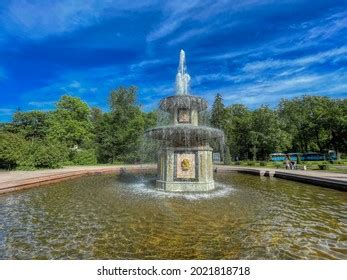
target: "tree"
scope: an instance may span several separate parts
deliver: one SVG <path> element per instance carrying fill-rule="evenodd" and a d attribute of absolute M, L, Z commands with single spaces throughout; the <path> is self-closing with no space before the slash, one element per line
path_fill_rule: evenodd
<path fill-rule="evenodd" d="M 250 147 L 250 135 L 252 124 L 251 113 L 246 106 L 239 104 L 235 104 L 226 108 L 226 122 L 224 130 L 226 135 L 227 143 L 231 154 L 234 159 L 243 159 L 248 158 Z"/>
<path fill-rule="evenodd" d="M 38 111 L 25 112 L 17 111 L 13 116 L 13 120 L 11 126 L 11 131 L 23 135 L 25 139 L 30 140 L 41 140 L 45 138 L 47 134 L 48 129 L 48 125 L 47 118 L 48 114 L 46 112 Z"/>
<path fill-rule="evenodd" d="M 57 107 L 56 111 L 50 113 L 48 119 L 49 125 L 48 136 L 49 138 L 65 144 L 70 148 L 72 148 L 77 145 L 78 147 L 87 148 L 91 147 L 94 139 L 93 126 L 91 119 L 91 111 L 87 104 L 78 98 L 66 95 L 61 97 L 56 106 Z"/>
<path fill-rule="evenodd" d="M 102 110 L 96 107 L 92 107 L 91 110 L 91 120 L 94 125 L 95 125 L 99 122 L 101 121 L 103 114 Z"/>
<path fill-rule="evenodd" d="M 226 120 L 226 112 L 222 97 L 219 93 L 215 96 L 214 104 L 213 102 L 211 113 L 210 116 L 211 117 L 210 122 L 212 126 L 220 129 L 224 131 L 225 130 Z M 225 149 L 224 144 L 225 146 L 225 143 L 219 140 L 215 141 L 211 141 L 211 145 L 213 149 L 220 152 L 221 154 L 221 161 L 225 161 L 224 155 Z"/>
<path fill-rule="evenodd" d="M 229 148 L 228 145 L 225 145 L 224 150 L 224 164 L 226 165 L 230 165 L 232 161 Z"/>
<path fill-rule="evenodd" d="M 23 151 L 26 145 L 25 139 L 20 135 L 7 132 L 0 132 L 0 164 L 3 164 L 11 168 L 16 167 L 19 163 L 19 162 L 23 157 Z"/>
<path fill-rule="evenodd" d="M 58 114 L 59 113 L 63 116 L 69 115 L 70 118 L 79 121 L 85 121 L 89 119 L 90 115 L 90 109 L 88 105 L 83 101 L 80 98 L 67 95 L 63 95 L 57 103 L 56 106 Z"/>
<path fill-rule="evenodd" d="M 40 168 L 56 168 L 61 167 L 67 159 L 68 153 L 67 147 L 62 144 L 55 141 L 50 141 L 44 140 L 46 141 L 34 141 L 27 144 L 23 150 L 22 155 L 18 162 L 21 168 L 27 168 L 31 169 Z"/>
<path fill-rule="evenodd" d="M 267 106 L 262 106 L 258 109 L 257 109 L 252 112 L 252 128 L 250 140 L 251 145 L 252 149 L 253 159 L 255 159 L 258 157 L 264 160 L 267 160 L 269 155 L 274 152 L 279 152 L 287 149 L 290 145 L 290 135 L 283 130 L 280 123 L 277 113 L 273 111 Z"/>
<path fill-rule="evenodd" d="M 303 96 L 289 100 L 281 100 L 281 101 L 278 107 L 279 116 L 287 128 L 288 132 L 293 136 L 292 149 L 298 150 L 303 152 L 316 151 L 323 152 L 333 146 L 337 149 L 343 144 L 337 139 L 343 137 L 339 132 L 343 132 L 344 114 L 343 104 L 340 108 L 337 102 L 326 97 L 318 96 Z"/>
<path fill-rule="evenodd" d="M 291 100 L 283 99 L 281 100 L 278 106 L 278 113 L 281 120 L 282 121 L 287 132 L 291 134 L 293 138 L 292 141 L 292 148 L 297 151 L 307 152 L 309 148 L 310 138 L 311 133 L 309 130 L 309 125 L 306 118 L 307 113 L 306 112 L 307 110 L 299 98 L 295 98 Z"/>
<path fill-rule="evenodd" d="M 226 116 L 226 112 L 222 97 L 219 93 L 215 96 L 215 99 L 212 107 L 211 116 L 211 125 L 215 127 L 220 129 L 224 129 L 225 128 Z"/>
<path fill-rule="evenodd" d="M 140 145 L 140 140 L 144 132 L 145 121 L 144 116 L 136 102 L 136 98 L 137 88 L 132 86 L 127 88 L 123 86 L 111 91 L 109 100 L 110 104 L 111 112 L 104 114 L 97 132 L 98 154 L 98 158 L 103 162 L 115 162 L 119 161 L 132 162 L 136 162 L 140 160 L 138 149 Z"/>
<path fill-rule="evenodd" d="M 86 164 L 126 162 L 132 163 L 139 162 L 154 162 L 157 156 L 159 144 L 143 137 L 144 130 L 153 127 L 159 122 L 163 124 L 169 124 L 168 114 L 162 115 L 157 111 L 147 113 L 142 111 L 140 107 L 136 102 L 137 87 L 120 87 L 111 91 L 109 99 L 110 111 L 105 113 L 96 107 L 90 109 L 87 104 L 78 98 L 70 96 L 62 96 L 58 102 L 54 111 L 46 112 L 37 111 L 25 112 L 19 110 L 14 114 L 12 123 L 0 124 L 0 164 L 6 167 L 35 168 L 54 168 L 68 163 L 81 165 Z M 221 152 L 225 163 L 230 161 L 229 152 L 234 159 L 267 159 L 270 153 L 277 152 L 301 152 L 318 151 L 324 153 L 333 148 L 338 155 L 347 151 L 347 99 L 335 99 L 319 96 L 301 96 L 290 100 L 282 99 L 276 110 L 263 106 L 253 111 L 240 103 L 225 107 L 221 95 L 217 94 L 210 114 L 199 114 L 199 122 L 207 116 L 213 126 L 224 130 L 225 134 L 226 145 L 224 146 L 219 142 L 212 143 L 212 147 Z"/>
<path fill-rule="evenodd" d="M 331 100 L 329 105 L 326 111 L 324 126 L 329 133 L 329 143 L 328 148 L 335 150 L 338 159 L 339 159 L 341 151 L 346 153 L 347 149 L 347 99 L 343 99 L 341 100 Z"/>

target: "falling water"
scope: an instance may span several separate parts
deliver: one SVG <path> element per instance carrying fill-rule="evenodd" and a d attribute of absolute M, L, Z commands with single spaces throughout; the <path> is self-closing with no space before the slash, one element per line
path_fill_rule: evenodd
<path fill-rule="evenodd" d="M 190 78 L 189 74 L 187 72 L 185 60 L 185 53 L 182 49 L 180 52 L 180 58 L 179 63 L 178 72 L 176 76 L 176 94 L 179 95 L 187 95 L 188 93 Z"/>

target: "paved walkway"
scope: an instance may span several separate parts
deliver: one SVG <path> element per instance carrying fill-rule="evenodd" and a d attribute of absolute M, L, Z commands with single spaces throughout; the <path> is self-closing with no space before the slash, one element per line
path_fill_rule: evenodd
<path fill-rule="evenodd" d="M 152 164 L 153 165 L 146 164 L 148 165 L 130 165 L 108 166 L 84 166 L 68 167 L 57 169 L 44 170 L 26 171 L 0 171 L 0 194 L 2 193 L 14 191 L 64 180 L 87 175 L 106 174 L 119 174 L 122 170 L 126 169 L 126 172 L 137 173 L 156 170 L 156 165 Z M 267 168 L 251 167 L 231 166 L 215 165 L 215 172 L 235 172 L 246 173 L 264 176 L 272 176 L 281 178 L 309 183 L 342 190 L 347 190 L 347 173 L 337 173 L 321 171 L 288 170 Z"/>

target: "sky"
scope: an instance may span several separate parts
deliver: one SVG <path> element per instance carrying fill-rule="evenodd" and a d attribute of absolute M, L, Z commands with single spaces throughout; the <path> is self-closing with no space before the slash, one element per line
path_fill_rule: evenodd
<path fill-rule="evenodd" d="M 335 98 L 347 98 L 347 1 L 278 0 L 186 1 L 73 0 L 0 0 L 0 122 L 10 121 L 13 113 L 19 108 L 23 111 L 36 110 L 52 110 L 60 96 L 67 94 L 79 97 L 92 106 L 98 106 L 107 112 L 109 91 L 118 87 L 135 85 L 139 88 L 138 102 L 146 112 L 156 108 L 161 98 L 175 94 L 175 76 L 177 71 L 180 48 L 185 50 L 188 70 L 191 77 L 191 92 L 207 99 L 211 105 L 216 94 L 220 92 L 226 105 L 239 103 L 255 108 L 265 104 L 275 108 L 281 98 L 292 98 L 303 95 L 320 95 Z"/>

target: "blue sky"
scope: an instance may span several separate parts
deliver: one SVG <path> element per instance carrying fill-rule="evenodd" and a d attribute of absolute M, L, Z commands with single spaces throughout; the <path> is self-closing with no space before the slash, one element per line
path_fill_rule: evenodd
<path fill-rule="evenodd" d="M 329 96 L 335 98 L 347 98 L 347 1 L 319 0 L 294 1 L 258 0 L 222 1 L 160 1 L 62 0 L 58 1 L 42 0 L 0 0 L 0 121 L 9 121 L 13 112 L 18 108 L 22 110 L 50 110 L 62 94 L 69 94 L 80 97 L 91 106 L 98 106 L 107 111 L 107 98 L 110 90 L 121 85 L 135 85 L 139 87 L 138 101 L 146 111 L 154 109 L 161 98 L 174 94 L 174 84 L 178 63 L 179 49 L 185 49 L 187 58 L 188 70 L 192 78 L 191 92 L 206 98 L 211 103 L 216 93 L 221 93 L 226 104 L 242 103 L 252 108 L 265 104 L 275 106 L 281 98 L 291 98 L 305 94 Z"/>

